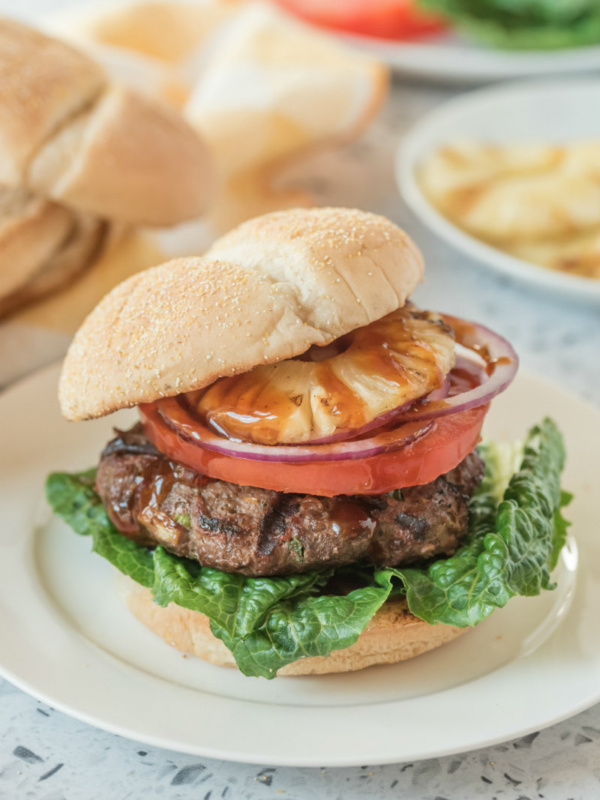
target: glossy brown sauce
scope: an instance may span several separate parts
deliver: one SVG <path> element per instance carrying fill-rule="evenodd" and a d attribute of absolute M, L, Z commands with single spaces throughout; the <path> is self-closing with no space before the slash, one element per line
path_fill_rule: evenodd
<path fill-rule="evenodd" d="M 347 386 L 336 376 L 327 363 L 323 362 L 317 366 L 315 376 L 318 383 L 323 389 L 326 396 L 322 401 L 327 407 L 329 415 L 336 418 L 336 426 L 340 429 L 358 428 L 365 424 L 368 413 L 367 405 L 358 397 L 349 391 Z"/>
<path fill-rule="evenodd" d="M 477 338 L 477 327 L 472 323 L 451 315 L 443 314 L 442 317 L 452 328 L 455 335 L 456 341 L 474 350 L 478 347 Z"/>
<path fill-rule="evenodd" d="M 123 493 L 109 503 L 109 515 L 113 514 L 118 519 L 122 519 L 125 506 L 129 515 L 137 519 L 143 526 L 161 534 L 161 538 L 165 543 L 174 545 L 178 543 L 184 530 L 181 524 L 160 509 L 176 484 L 183 484 L 193 489 L 205 482 L 203 477 L 164 458 L 153 458 L 146 467 L 135 478 L 135 489 L 127 493 Z"/>
<path fill-rule="evenodd" d="M 218 381 L 206 391 L 191 398 L 190 405 L 205 421 L 207 425 L 220 434 L 235 440 L 275 444 L 281 442 L 281 432 L 299 409 L 303 402 L 309 402 L 309 386 L 320 386 L 325 397 L 320 401 L 327 406 L 327 416 L 334 419 L 337 432 L 361 428 L 373 419 L 368 406 L 336 373 L 336 369 L 342 369 L 344 360 L 352 363 L 354 369 L 366 375 L 372 375 L 399 393 L 416 380 L 428 380 L 430 391 L 441 386 L 445 377 L 437 356 L 426 341 L 416 335 L 412 316 L 406 316 L 410 309 L 402 309 L 385 318 L 353 332 L 322 348 L 313 347 L 297 359 L 290 359 L 291 375 L 295 361 L 311 361 L 315 364 L 313 375 L 299 376 L 297 385 L 306 386 L 306 392 L 293 397 L 276 385 L 272 368 L 259 367 L 247 373 Z M 307 418 L 312 420 L 312 409 L 306 409 Z M 319 350 L 326 350 L 329 354 L 323 359 Z M 279 368 L 281 376 L 285 362 L 280 362 Z"/>
<path fill-rule="evenodd" d="M 350 500 L 338 502 L 329 513 L 329 517 L 332 533 L 336 535 L 342 534 L 346 537 L 354 537 L 359 536 L 365 532 L 372 533 L 376 526 L 377 522 L 362 506 Z"/>
<path fill-rule="evenodd" d="M 272 443 L 276 443 L 279 421 L 289 419 L 298 408 L 296 398 L 290 397 L 285 393 L 274 389 L 267 375 L 256 370 L 221 380 L 212 385 L 195 406 L 209 427 L 228 438 L 242 440 L 252 440 L 251 431 L 259 429 L 266 438 L 272 438 Z"/>

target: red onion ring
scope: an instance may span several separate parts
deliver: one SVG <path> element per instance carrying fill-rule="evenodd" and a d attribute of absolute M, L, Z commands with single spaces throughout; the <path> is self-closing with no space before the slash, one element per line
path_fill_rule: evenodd
<path fill-rule="evenodd" d="M 187 406 L 184 396 L 168 398 L 140 407 L 143 416 L 156 420 L 157 416 L 179 436 L 207 450 L 238 458 L 278 462 L 300 463 L 349 459 L 363 459 L 384 452 L 406 447 L 429 433 L 435 424 L 435 418 L 457 413 L 485 405 L 510 384 L 518 368 L 518 358 L 512 346 L 502 337 L 483 326 L 446 315 L 440 315 L 454 328 L 457 344 L 457 359 L 455 367 L 440 388 L 411 404 L 408 410 L 405 405 L 384 414 L 364 427 L 353 432 L 352 440 L 333 438 L 297 445 L 260 445 L 227 439 L 207 427 Z M 474 367 L 478 370 L 476 387 L 453 394 L 453 373 L 460 372 L 467 364 L 472 376 Z M 375 436 L 365 438 L 365 434 L 376 428 Z M 390 430 L 390 424 L 400 425 Z"/>
<path fill-rule="evenodd" d="M 392 430 L 380 431 L 374 438 L 356 439 L 350 442 L 323 444 L 317 446 L 261 445 L 234 441 L 223 438 L 211 430 L 199 420 L 191 415 L 178 397 L 163 399 L 151 404 L 140 406 L 142 417 L 153 417 L 157 414 L 161 416 L 162 421 L 181 437 L 206 449 L 233 457 L 255 460 L 298 463 L 352 459 L 363 459 L 380 453 L 398 449 L 409 445 L 426 435 L 434 426 L 434 421 L 408 423 Z"/>
<path fill-rule="evenodd" d="M 442 416 L 472 409 L 488 403 L 496 396 L 507 388 L 514 378 L 518 368 L 519 360 L 515 351 L 507 340 L 484 326 L 474 323 L 468 323 L 447 315 L 441 315 L 456 331 L 459 354 L 455 370 L 463 358 L 481 367 L 483 374 L 488 378 L 470 390 L 442 399 L 418 403 L 411 409 L 398 415 L 396 421 L 402 423 L 429 420 Z"/>

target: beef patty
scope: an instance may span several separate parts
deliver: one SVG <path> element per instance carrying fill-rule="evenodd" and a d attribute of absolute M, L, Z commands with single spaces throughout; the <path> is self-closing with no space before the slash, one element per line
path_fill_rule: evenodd
<path fill-rule="evenodd" d="M 98 468 L 96 486 L 114 524 L 127 537 L 150 547 L 159 544 L 173 553 L 198 560 L 202 565 L 251 576 L 273 576 L 308 571 L 318 567 L 343 565 L 361 561 L 386 566 L 418 562 L 439 555 L 452 555 L 467 530 L 469 499 L 483 477 L 483 462 L 477 453 L 469 454 L 455 469 L 428 484 L 374 496 L 339 496 L 331 498 L 287 493 L 242 486 L 205 477 L 164 457 L 144 435 L 141 424 L 119 434 L 105 448 Z"/>

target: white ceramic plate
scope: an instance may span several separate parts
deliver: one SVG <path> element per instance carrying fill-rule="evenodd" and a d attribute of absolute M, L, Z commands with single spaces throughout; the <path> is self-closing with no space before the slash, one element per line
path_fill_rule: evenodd
<path fill-rule="evenodd" d="M 528 426 L 546 413 L 555 417 L 565 431 L 570 454 L 564 485 L 577 494 L 569 513 L 581 558 L 578 570 L 576 545 L 572 539 L 557 570 L 558 589 L 536 598 L 515 599 L 473 631 L 449 645 L 405 664 L 374 668 L 349 675 L 258 680 L 184 656 L 168 647 L 124 611 L 113 588 L 113 571 L 103 559 L 90 553 L 90 542 L 50 517 L 41 496 L 44 476 L 53 469 L 77 469 L 92 466 L 114 425 L 128 425 L 135 412 L 124 412 L 107 419 L 73 425 L 61 419 L 55 398 L 58 369 L 52 368 L 38 374 L 0 397 L 0 508 L 0 672 L 15 684 L 58 709 L 94 725 L 143 742 L 195 754 L 247 762 L 303 766 L 336 766 L 398 762 L 469 750 L 524 734 L 561 720 L 600 700 L 600 638 L 595 634 L 600 603 L 600 538 L 597 534 L 600 481 L 594 443 L 600 441 L 600 414 L 572 397 L 528 375 L 521 375 L 510 390 L 495 401 L 485 428 L 488 434 L 500 438 L 521 436 Z"/>
<path fill-rule="evenodd" d="M 448 33 L 412 43 L 390 42 L 374 38 L 354 35 L 343 35 L 344 39 L 387 64 L 397 72 L 438 82 L 453 83 L 482 83 L 497 80 L 573 74 L 598 70 L 600 66 L 600 46 L 596 45 L 552 51 L 509 51 L 490 48 L 452 33 Z"/>
<path fill-rule="evenodd" d="M 513 84 L 472 92 L 454 99 L 425 115 L 411 130 L 399 146 L 396 163 L 396 175 L 401 194 L 409 206 L 424 223 L 447 242 L 466 253 L 484 266 L 526 282 L 542 290 L 587 303 L 600 304 L 600 281 L 562 273 L 518 259 L 480 241 L 460 229 L 438 212 L 422 192 L 416 178 L 417 168 L 427 155 L 442 145 L 461 139 L 482 140 L 495 143 L 526 142 L 560 142 L 589 139 L 600 139 L 600 79 L 574 79 L 555 82 L 538 81 Z"/>

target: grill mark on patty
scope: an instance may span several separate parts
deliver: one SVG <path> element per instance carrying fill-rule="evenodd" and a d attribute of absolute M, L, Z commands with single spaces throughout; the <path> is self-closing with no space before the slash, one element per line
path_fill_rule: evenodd
<path fill-rule="evenodd" d="M 197 516 L 198 525 L 205 531 L 223 534 L 227 536 L 232 536 L 243 535 L 244 531 L 236 524 L 223 519 L 207 516 L 201 513 L 200 512 Z"/>
<path fill-rule="evenodd" d="M 141 424 L 126 432 L 120 432 L 104 451 L 97 472 L 96 487 L 114 524 L 124 535 L 150 547 L 159 543 L 173 553 L 198 560 L 203 565 L 252 576 L 289 574 L 323 567 L 365 562 L 385 566 L 420 563 L 438 555 L 452 555 L 468 529 L 468 500 L 483 477 L 483 462 L 475 452 L 468 456 L 453 470 L 430 483 L 377 496 L 340 496 L 331 498 L 297 494 L 287 494 L 210 479 L 169 460 L 146 441 Z"/>
<path fill-rule="evenodd" d="M 404 512 L 401 512 L 396 515 L 395 520 L 400 527 L 409 531 L 414 536 L 416 540 L 421 542 L 424 541 L 428 528 L 428 524 L 425 518 L 412 515 Z"/>
<path fill-rule="evenodd" d="M 280 541 L 292 539 L 289 523 L 290 518 L 297 513 L 299 506 L 299 501 L 293 496 L 278 493 L 275 502 L 262 518 L 257 543 L 258 552 L 264 555 L 270 555 Z"/>

